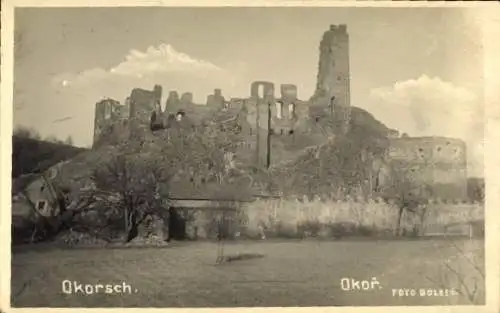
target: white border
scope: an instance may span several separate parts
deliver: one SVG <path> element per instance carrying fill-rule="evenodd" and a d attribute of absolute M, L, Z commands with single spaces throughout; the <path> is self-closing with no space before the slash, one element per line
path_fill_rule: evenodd
<path fill-rule="evenodd" d="M 382 307 L 326 307 L 304 308 L 258 308 L 190 309 L 106 309 L 107 311 L 120 312 L 124 310 L 183 312 L 188 311 L 211 312 L 240 312 L 244 311 L 289 312 L 356 312 L 360 310 L 367 312 L 478 312 L 499 313 L 499 250 L 498 238 L 500 203 L 500 188 L 497 177 L 500 172 L 500 158 L 498 154 L 500 139 L 500 99 L 498 90 L 500 74 L 500 7 L 496 2 L 426 2 L 352 1 L 281 1 L 271 0 L 235 1 L 212 0 L 168 1 L 106 0 L 46 0 L 32 1 L 24 0 L 10 1 L 2 0 L 1 59 L 1 91 L 0 120 L 1 156 L 0 171 L 1 175 L 0 186 L 0 242 L 1 246 L 0 289 L 0 309 L 8 312 L 19 311 L 46 312 L 48 309 L 10 309 L 10 272 L 11 268 L 10 235 L 11 207 L 10 194 L 11 149 L 13 98 L 13 43 L 14 7 L 137 7 L 160 6 L 191 7 L 218 7 L 222 6 L 245 7 L 257 7 L 261 6 L 274 7 L 434 7 L 460 7 L 475 8 L 479 10 L 471 10 L 479 27 L 483 30 L 485 90 L 485 117 L 487 122 L 485 132 L 486 214 L 486 301 L 486 306 L 432 306 L 420 307 L 416 306 Z M 104 309 L 50 309 L 51 312 L 93 310 L 101 311 Z"/>

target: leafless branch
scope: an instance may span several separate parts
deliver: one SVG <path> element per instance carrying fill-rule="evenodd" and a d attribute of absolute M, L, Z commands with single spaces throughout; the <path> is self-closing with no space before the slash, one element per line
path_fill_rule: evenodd
<path fill-rule="evenodd" d="M 485 277 L 485 273 L 484 272 L 479 265 L 468 257 L 466 256 L 465 252 L 454 243 L 452 245 L 463 257 L 467 262 L 470 265 L 474 268 L 484 281 Z"/>

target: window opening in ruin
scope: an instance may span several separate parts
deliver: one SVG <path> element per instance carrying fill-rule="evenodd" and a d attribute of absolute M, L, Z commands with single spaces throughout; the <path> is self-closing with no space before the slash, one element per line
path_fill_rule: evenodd
<path fill-rule="evenodd" d="M 283 135 L 284 134 L 284 130 L 282 128 L 280 131 L 280 135 Z"/>
<path fill-rule="evenodd" d="M 441 147 L 437 147 L 437 151 L 440 152 L 441 151 Z"/>
<path fill-rule="evenodd" d="M 157 114 L 154 110 L 151 115 L 151 123 L 155 123 L 157 118 Z"/>
<path fill-rule="evenodd" d="M 46 207 L 47 203 L 47 202 L 43 200 L 39 200 L 37 204 L 37 209 L 41 211 L 44 211 Z"/>
<path fill-rule="evenodd" d="M 272 136 L 274 134 L 274 130 L 272 127 L 269 131 L 269 132 Z"/>
<path fill-rule="evenodd" d="M 332 116 L 335 112 L 334 113 L 335 109 L 335 96 L 333 96 L 330 100 L 330 112 Z"/>
<path fill-rule="evenodd" d="M 337 80 L 340 81 L 341 81 L 342 77 L 341 76 L 337 76 Z"/>
<path fill-rule="evenodd" d="M 294 134 L 294 130 L 289 130 L 289 135 L 293 135 Z"/>
<path fill-rule="evenodd" d="M 295 104 L 291 103 L 290 105 L 289 103 L 288 109 L 288 113 L 289 119 L 294 119 L 295 117 Z"/>
<path fill-rule="evenodd" d="M 316 117 L 315 120 L 315 122 L 319 122 L 319 117 Z"/>
<path fill-rule="evenodd" d="M 277 119 L 282 119 L 282 117 L 283 103 L 281 102 L 276 102 L 276 109 L 277 113 L 276 115 Z"/>
<path fill-rule="evenodd" d="M 378 173 L 375 178 L 375 183 L 374 190 L 375 192 L 379 192 L 380 190 L 380 177 L 381 173 Z"/>
<path fill-rule="evenodd" d="M 104 117 L 105 119 L 109 119 L 111 116 L 111 110 L 109 106 L 107 104 L 105 107 L 105 112 Z"/>
<path fill-rule="evenodd" d="M 264 98 L 264 87 L 263 85 L 259 85 L 258 88 L 258 93 L 257 93 L 259 98 Z"/>
<path fill-rule="evenodd" d="M 182 111 L 178 111 L 176 115 L 176 119 L 177 121 L 181 121 L 185 115 L 186 114 Z"/>

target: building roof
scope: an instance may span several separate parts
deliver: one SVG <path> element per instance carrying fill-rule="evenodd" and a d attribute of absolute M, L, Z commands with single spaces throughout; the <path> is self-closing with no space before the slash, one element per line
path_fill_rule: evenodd
<path fill-rule="evenodd" d="M 11 194 L 14 195 L 18 194 L 24 190 L 33 182 L 38 179 L 42 177 L 42 174 L 38 173 L 34 174 L 27 174 L 19 176 L 19 177 L 12 180 Z"/>
<path fill-rule="evenodd" d="M 164 184 L 160 186 L 160 195 L 163 197 L 167 197 L 171 199 L 202 200 L 240 201 L 251 201 L 253 198 L 253 190 L 247 186 L 239 185 L 234 186 L 213 184 L 201 184 L 197 186 L 186 180 L 181 181 L 175 181 L 169 184 Z"/>

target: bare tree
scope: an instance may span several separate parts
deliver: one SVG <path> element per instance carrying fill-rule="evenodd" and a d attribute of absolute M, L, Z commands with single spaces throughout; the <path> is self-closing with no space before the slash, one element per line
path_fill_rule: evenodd
<path fill-rule="evenodd" d="M 392 167 L 392 171 L 391 183 L 381 191 L 382 196 L 386 201 L 394 203 L 398 209 L 398 218 L 395 232 L 397 236 L 402 235 L 401 228 L 401 224 L 404 213 L 416 214 L 420 220 L 420 225 L 423 225 L 428 208 L 429 199 L 432 197 L 432 187 L 428 184 L 418 179 L 415 173 L 418 170 Z"/>
<path fill-rule="evenodd" d="M 139 225 L 149 216 L 159 214 L 163 211 L 161 198 L 168 200 L 170 185 L 175 182 L 174 177 L 183 180 L 190 179 L 194 185 L 216 185 L 223 188 L 224 184 L 234 183 L 234 178 L 245 177 L 245 173 L 237 169 L 231 161 L 231 156 L 237 144 L 233 138 L 234 133 L 228 126 L 236 126 L 229 123 L 222 124 L 210 122 L 205 125 L 189 128 L 168 129 L 164 131 L 153 133 L 134 133 L 134 138 L 127 142 L 123 142 L 116 145 L 116 155 L 111 162 L 98 166 L 94 171 L 92 178 L 98 193 L 108 193 L 109 197 L 99 200 L 104 207 L 113 208 L 122 213 L 127 234 L 125 240 L 130 242 L 137 234 Z M 222 126 L 227 127 L 221 132 Z"/>
<path fill-rule="evenodd" d="M 118 155 L 110 162 L 95 169 L 92 178 L 98 191 L 107 193 L 108 197 L 101 199 L 101 204 L 110 209 L 115 209 L 122 213 L 126 233 L 125 242 L 129 242 L 137 236 L 138 232 L 138 227 L 148 216 L 152 216 L 161 212 L 162 206 L 160 195 L 160 184 L 164 183 L 168 183 L 168 174 L 157 164 L 153 162 L 149 162 L 139 157 L 128 155 Z"/>
<path fill-rule="evenodd" d="M 484 254 L 482 258 L 477 254 L 464 247 L 459 247 L 456 243 L 452 243 L 451 248 L 456 254 L 454 258 L 450 258 L 449 255 L 443 255 L 443 261 L 439 274 L 432 277 L 425 277 L 438 288 L 447 289 L 453 288 L 455 292 L 464 297 L 467 302 L 471 304 L 479 304 L 484 303 L 485 291 L 485 287 Z M 465 241 L 466 245 L 475 243 L 473 241 Z"/>

